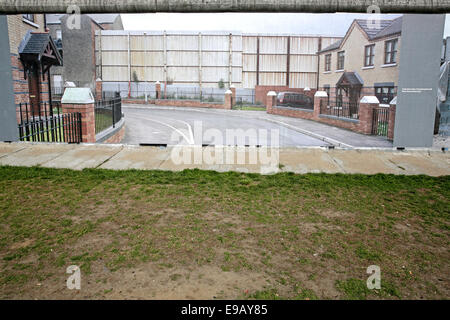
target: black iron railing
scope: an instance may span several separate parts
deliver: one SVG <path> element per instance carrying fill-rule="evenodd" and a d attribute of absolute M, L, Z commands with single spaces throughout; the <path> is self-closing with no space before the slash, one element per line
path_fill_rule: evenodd
<path fill-rule="evenodd" d="M 122 103 L 120 95 L 116 95 L 116 97 L 97 101 L 95 103 L 95 130 L 96 134 L 110 127 L 115 127 L 116 123 L 120 121 L 122 117 L 122 111 L 121 109 Z"/>
<path fill-rule="evenodd" d="M 38 105 L 27 103 L 20 103 L 18 109 L 18 121 L 19 137 L 20 141 L 47 142 L 59 142 L 78 143 L 82 142 L 81 112 L 61 114 L 60 103 L 42 103 Z"/>
<path fill-rule="evenodd" d="M 225 94 L 223 93 L 214 93 L 208 92 L 210 93 L 204 92 L 201 93 L 200 100 L 201 102 L 210 103 L 224 103 L 225 101 Z"/>
<path fill-rule="evenodd" d="M 329 115 L 338 117 L 342 118 L 355 119 L 359 119 L 359 104 L 356 102 L 344 102 L 339 100 L 331 101 L 327 104 L 326 101 L 321 100 L 320 109 L 320 114 Z"/>
<path fill-rule="evenodd" d="M 224 103 L 225 95 L 225 90 L 222 92 L 218 91 L 202 90 L 199 88 L 189 88 L 174 87 L 170 88 L 167 88 L 165 92 L 162 87 L 160 99 L 175 100 L 191 100 L 203 102 L 208 103 Z"/>
<path fill-rule="evenodd" d="M 255 94 L 254 90 L 236 90 L 236 96 L 235 100 L 233 104 L 233 109 L 241 109 L 247 107 L 252 107 L 264 109 L 265 105 L 255 99 Z"/>
<path fill-rule="evenodd" d="M 385 108 L 381 107 L 382 108 L 374 108 L 373 110 L 372 127 L 372 134 L 374 135 L 387 136 L 388 132 L 389 120 L 389 108 Z"/>

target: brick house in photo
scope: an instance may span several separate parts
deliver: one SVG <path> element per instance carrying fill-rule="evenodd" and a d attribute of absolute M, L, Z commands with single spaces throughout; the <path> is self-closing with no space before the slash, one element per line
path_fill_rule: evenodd
<path fill-rule="evenodd" d="M 50 34 L 46 31 L 45 20 L 45 16 L 41 14 L 19 14 L 6 16 L 7 23 L 0 32 L 7 34 L 8 42 L 1 45 L 9 45 L 10 57 L 10 61 L 1 63 L 8 63 L 11 67 L 11 80 L 13 85 L 15 106 L 17 106 L 21 103 L 27 103 L 31 104 L 34 112 L 42 111 L 42 104 L 51 102 L 51 84 L 49 81 L 51 66 L 62 66 L 62 59 Z"/>
<path fill-rule="evenodd" d="M 318 74 L 319 80 L 319 89 L 328 92 L 328 104 L 337 105 L 348 103 L 350 109 L 356 108 L 360 99 L 364 96 L 376 96 L 381 104 L 388 105 L 396 94 L 398 77 L 401 38 L 402 16 L 393 20 L 380 20 L 376 21 L 355 19 L 342 39 L 325 48 L 318 52 L 320 65 Z"/>

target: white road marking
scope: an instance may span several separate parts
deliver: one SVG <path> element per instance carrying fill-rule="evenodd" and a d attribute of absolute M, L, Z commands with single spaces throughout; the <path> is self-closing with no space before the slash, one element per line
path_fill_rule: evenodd
<path fill-rule="evenodd" d="M 194 144 L 194 138 L 192 128 L 188 123 L 182 120 L 176 120 L 187 125 L 190 138 L 191 139 L 189 143 L 192 144 Z"/>
<path fill-rule="evenodd" d="M 282 125 L 293 130 L 309 136 L 337 146 L 354 149 L 355 147 L 337 140 L 323 136 L 295 126 L 289 124 L 282 121 L 280 121 L 272 119 L 262 118 L 258 118 L 260 119 L 275 123 L 281 124 Z"/>
<path fill-rule="evenodd" d="M 193 142 L 191 143 L 190 139 L 181 131 L 178 129 L 168 124 L 161 121 L 160 121 L 153 119 L 148 118 L 143 116 L 139 116 L 140 119 L 144 119 L 146 120 L 155 122 L 163 125 L 168 127 L 177 132 L 190 144 L 193 144 Z"/>

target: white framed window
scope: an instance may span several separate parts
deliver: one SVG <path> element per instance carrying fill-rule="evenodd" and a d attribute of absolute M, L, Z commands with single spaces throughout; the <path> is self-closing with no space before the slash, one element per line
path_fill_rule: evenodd
<path fill-rule="evenodd" d="M 397 53 L 397 47 L 398 39 L 394 39 L 385 42 L 385 64 L 391 64 L 396 63 Z"/>
<path fill-rule="evenodd" d="M 345 51 L 341 51 L 337 53 L 337 69 L 339 70 L 343 70 L 344 68 Z"/>
<path fill-rule="evenodd" d="M 22 17 L 27 20 L 31 22 L 35 22 L 35 15 L 33 14 L 22 14 Z"/>
<path fill-rule="evenodd" d="M 364 55 L 364 67 L 373 66 L 374 64 L 374 50 L 375 44 L 373 44 L 365 46 Z"/>
<path fill-rule="evenodd" d="M 325 57 L 325 71 L 330 71 L 331 69 L 331 54 L 326 54 Z"/>
<path fill-rule="evenodd" d="M 54 94 L 62 94 L 63 90 L 63 80 L 61 75 L 53 75 L 53 83 L 52 90 Z"/>
<path fill-rule="evenodd" d="M 23 22 L 36 28 L 39 28 L 39 25 L 35 22 L 37 22 L 36 19 L 35 14 L 22 14 L 22 20 Z"/>

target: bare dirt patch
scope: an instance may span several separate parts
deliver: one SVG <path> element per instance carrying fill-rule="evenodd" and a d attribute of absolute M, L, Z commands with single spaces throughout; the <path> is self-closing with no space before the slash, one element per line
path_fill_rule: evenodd
<path fill-rule="evenodd" d="M 31 239 L 26 239 L 26 240 L 19 242 L 13 243 L 10 247 L 11 250 L 15 250 L 27 247 L 33 243 L 33 240 Z"/>

